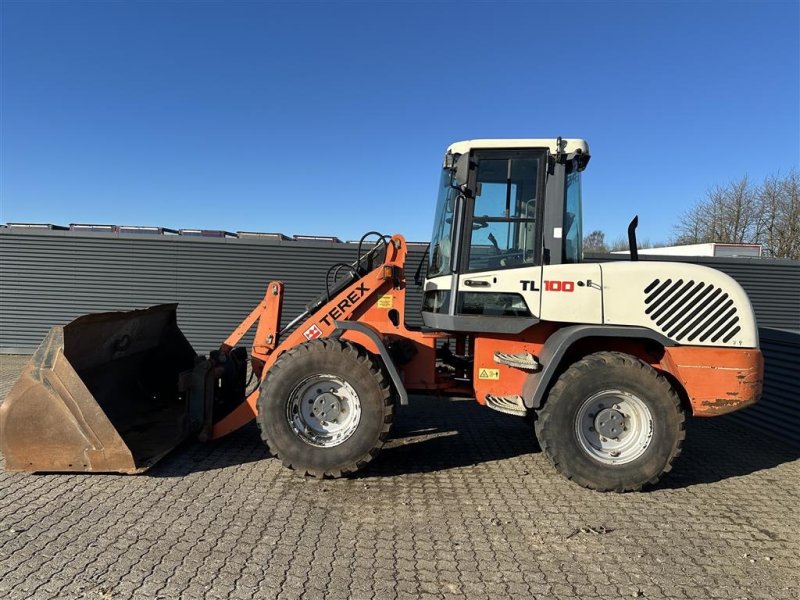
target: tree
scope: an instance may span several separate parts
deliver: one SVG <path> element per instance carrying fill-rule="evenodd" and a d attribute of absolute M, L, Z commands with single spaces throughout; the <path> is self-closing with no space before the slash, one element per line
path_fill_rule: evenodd
<path fill-rule="evenodd" d="M 800 176 L 797 171 L 793 170 L 786 177 L 770 176 L 766 178 L 762 186 L 759 201 L 759 243 L 762 243 L 767 254 L 771 256 L 800 259 Z"/>
<path fill-rule="evenodd" d="M 629 251 L 629 242 L 628 237 L 618 236 L 611 245 L 609 250 L 610 252 L 625 251 Z M 666 243 L 654 243 L 647 239 L 640 240 L 638 238 L 636 245 L 638 249 L 645 249 L 666 246 Z"/>
<path fill-rule="evenodd" d="M 607 253 L 608 249 L 605 244 L 605 233 L 600 230 L 594 230 L 583 238 L 583 248 L 584 252 Z"/>
<path fill-rule="evenodd" d="M 716 243 L 761 243 L 765 256 L 800 259 L 800 177 L 795 169 L 785 176 L 770 175 L 759 185 L 752 184 L 747 176 L 726 185 L 717 185 L 707 191 L 705 198 L 683 214 L 675 228 L 674 244 Z"/>
<path fill-rule="evenodd" d="M 745 243 L 757 236 L 758 224 L 758 190 L 751 185 L 746 176 L 725 186 L 715 186 L 706 192 L 706 198 L 684 214 L 676 228 L 676 244 L 689 244 L 710 242 L 727 243 Z"/>
<path fill-rule="evenodd" d="M 618 251 L 625 251 L 629 250 L 628 237 L 618 237 L 611 243 L 607 244 L 605 240 L 605 233 L 601 230 L 594 230 L 583 238 L 583 250 L 587 253 L 608 253 Z M 637 248 L 642 249 L 651 248 L 667 244 L 654 244 L 647 239 L 637 241 Z"/>

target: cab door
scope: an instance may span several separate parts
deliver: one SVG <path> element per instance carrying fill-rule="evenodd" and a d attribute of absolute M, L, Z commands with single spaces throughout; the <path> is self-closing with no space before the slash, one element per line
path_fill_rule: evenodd
<path fill-rule="evenodd" d="M 476 150 L 473 159 L 475 165 L 469 187 L 475 194 L 466 204 L 464 231 L 459 263 L 456 314 L 504 317 L 536 317 L 539 309 L 538 285 L 532 284 L 523 290 L 523 281 L 538 282 L 541 263 L 541 243 L 540 220 L 546 150 Z"/>
<path fill-rule="evenodd" d="M 559 250 L 560 264 L 547 265 L 543 268 L 542 277 L 540 318 L 544 320 L 573 323 L 599 324 L 603 322 L 603 308 L 602 271 L 599 264 L 582 264 L 582 214 L 581 175 L 578 160 L 564 165 L 565 176 L 558 180 L 564 182 L 563 192 L 548 198 L 552 215 L 560 218 L 552 234 L 550 246 Z M 563 198 L 563 203 L 554 202 L 557 197 Z"/>

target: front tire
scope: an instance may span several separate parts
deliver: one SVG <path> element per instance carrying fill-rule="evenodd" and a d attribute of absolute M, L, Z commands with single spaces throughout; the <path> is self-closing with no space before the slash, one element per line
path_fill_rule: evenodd
<path fill-rule="evenodd" d="M 558 471 L 581 486 L 600 491 L 637 491 L 646 485 L 655 483 L 668 471 L 679 454 L 684 436 L 684 415 L 679 398 L 667 379 L 641 360 L 619 352 L 599 352 L 588 356 L 570 366 L 556 381 L 539 413 L 534 427 L 542 450 Z"/>
<path fill-rule="evenodd" d="M 270 369 L 262 384 L 257 404 L 258 412 L 257 422 L 263 439 L 273 454 L 282 460 L 284 465 L 300 472 L 318 477 L 338 477 L 359 470 L 376 456 L 388 436 L 393 418 L 393 394 L 382 369 L 365 351 L 350 343 L 332 339 L 307 342 L 283 354 Z"/>

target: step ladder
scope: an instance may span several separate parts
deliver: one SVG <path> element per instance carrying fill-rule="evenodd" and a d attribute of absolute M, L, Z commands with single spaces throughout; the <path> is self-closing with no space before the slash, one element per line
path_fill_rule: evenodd
<path fill-rule="evenodd" d="M 524 404 L 523 398 L 517 395 L 497 396 L 490 394 L 485 395 L 486 402 L 486 406 L 503 413 L 518 416 L 525 416 L 528 411 Z"/>
<path fill-rule="evenodd" d="M 494 363 L 501 364 L 524 370 L 537 371 L 541 366 L 536 357 L 528 352 L 524 352 L 512 354 L 498 351 L 494 355 Z"/>

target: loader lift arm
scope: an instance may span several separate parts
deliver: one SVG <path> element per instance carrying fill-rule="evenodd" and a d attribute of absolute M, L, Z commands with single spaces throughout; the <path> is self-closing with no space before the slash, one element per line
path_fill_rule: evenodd
<path fill-rule="evenodd" d="M 305 320 L 283 339 L 282 335 L 299 320 L 297 318 L 281 332 L 280 323 L 284 289 L 283 283 L 276 281 L 270 282 L 263 299 L 222 344 L 221 351 L 225 352 L 233 348 L 254 325 L 258 323 L 251 353 L 253 371 L 260 380 L 283 353 L 294 347 L 307 341 L 332 336 L 340 325 L 336 323 L 359 319 L 372 306 L 376 304 L 375 297 L 393 290 L 404 292 L 404 279 L 403 270 L 407 252 L 406 240 L 400 235 L 393 235 L 386 246 L 386 257 L 382 264 L 354 281 L 309 312 Z M 218 439 L 238 429 L 253 420 L 257 414 L 256 404 L 260 391 L 257 387 L 231 412 L 213 425 L 211 439 Z M 380 355 L 385 362 L 389 354 L 375 340 L 376 336 L 368 334 L 355 328 L 345 327 L 344 337 L 357 342 L 375 355 Z M 388 370 L 396 372 L 394 366 L 387 365 Z M 399 380 L 398 376 L 392 380 L 396 387 Z M 406 393 L 398 391 L 402 397 Z M 363 261 L 359 255 L 359 264 Z"/>

